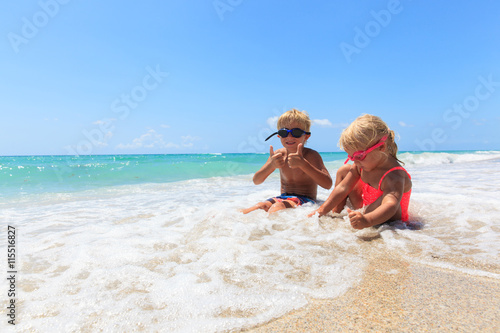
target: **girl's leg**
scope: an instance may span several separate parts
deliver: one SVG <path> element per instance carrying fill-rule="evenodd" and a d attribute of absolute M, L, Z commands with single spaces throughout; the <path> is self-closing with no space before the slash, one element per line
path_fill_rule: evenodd
<path fill-rule="evenodd" d="M 359 209 L 363 207 L 362 191 L 362 187 L 358 181 L 354 188 L 349 195 L 349 198 L 354 210 Z"/>
<path fill-rule="evenodd" d="M 363 206 L 362 195 L 362 189 L 359 182 L 349 194 L 348 197 L 354 209 L 358 209 Z M 336 186 L 346 177 L 351 167 L 349 164 L 345 164 L 337 170 L 336 176 L 335 185 Z M 346 198 L 334 208 L 333 207 L 332 212 L 337 213 L 341 213 L 345 206 L 346 206 L 347 198 Z"/>

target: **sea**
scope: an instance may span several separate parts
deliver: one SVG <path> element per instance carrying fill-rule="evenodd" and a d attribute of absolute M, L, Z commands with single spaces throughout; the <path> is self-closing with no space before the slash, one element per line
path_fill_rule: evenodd
<path fill-rule="evenodd" d="M 308 216 L 317 206 L 310 204 L 269 215 L 262 210 L 243 215 L 239 210 L 280 193 L 279 173 L 275 172 L 261 185 L 253 185 L 252 177 L 268 158 L 268 154 L 224 154 L 63 156 L 0 156 L 0 257 L 3 276 L 0 285 L 0 332 L 234 332 L 254 327 L 306 306 L 316 299 L 335 299 L 361 282 L 365 273 L 368 251 L 390 251 L 408 262 L 420 263 L 477 276 L 500 279 L 500 151 L 443 151 L 439 152 L 402 152 L 398 156 L 412 176 L 413 189 L 409 211 L 411 223 L 407 225 L 397 221 L 374 228 L 359 230 L 352 229 L 345 212 L 330 216 Z M 346 153 L 320 153 L 332 177 L 345 160 Z M 318 200 L 326 200 L 331 190 L 319 189 Z"/>

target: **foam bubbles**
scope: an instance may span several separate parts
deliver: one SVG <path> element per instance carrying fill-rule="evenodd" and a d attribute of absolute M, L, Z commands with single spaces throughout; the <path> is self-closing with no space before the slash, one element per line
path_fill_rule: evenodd
<path fill-rule="evenodd" d="M 20 244 L 31 244 L 22 248 L 23 261 L 20 299 L 24 305 L 19 324 L 20 329 L 34 328 L 43 331 L 57 327 L 63 331 L 83 329 L 114 330 L 218 331 L 252 326 L 281 316 L 290 311 L 305 306 L 310 298 L 331 298 L 339 296 L 360 279 L 364 265 L 363 259 L 352 252 L 353 244 L 335 241 L 350 236 L 344 229 L 332 233 L 319 227 L 316 219 L 306 218 L 311 208 L 303 207 L 269 217 L 263 211 L 245 215 L 239 212 L 248 180 L 242 176 L 232 178 L 221 184 L 221 179 L 198 180 L 159 185 L 117 187 L 113 196 L 108 191 L 75 194 L 71 198 L 10 210 L 11 221 L 21 229 Z M 276 177 L 271 177 L 272 186 L 276 185 Z M 270 190 L 264 187 L 261 194 Z"/>
<path fill-rule="evenodd" d="M 414 182 L 410 214 L 416 224 L 423 223 L 423 228 L 413 230 L 397 222 L 359 232 L 350 227 L 345 213 L 334 217 L 306 217 L 315 208 L 307 205 L 268 216 L 263 210 L 244 215 L 237 211 L 278 193 L 279 177 L 275 173 L 259 187 L 252 185 L 251 176 L 218 177 L 171 183 L 116 186 L 64 194 L 35 194 L 0 210 L 0 217 L 17 227 L 20 261 L 19 301 L 21 313 L 18 325 L 19 330 L 49 331 L 198 331 L 211 332 L 252 327 L 307 305 L 311 298 L 337 298 L 362 279 L 365 266 L 365 251 L 390 250 L 410 261 L 421 262 L 495 278 L 499 276 L 498 259 L 500 248 L 499 218 L 500 214 L 498 160 L 452 164 L 445 166 L 408 164 Z M 467 265 L 468 261 L 484 266 L 484 272 Z M 319 199 L 326 199 L 330 191 L 319 189 Z"/>

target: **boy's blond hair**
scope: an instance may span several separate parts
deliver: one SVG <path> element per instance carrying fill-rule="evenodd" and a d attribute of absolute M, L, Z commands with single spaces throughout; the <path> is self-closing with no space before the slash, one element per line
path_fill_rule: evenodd
<path fill-rule="evenodd" d="M 355 152 L 355 151 L 364 150 L 376 144 L 385 136 L 387 136 L 386 143 L 388 153 L 399 161 L 397 157 L 398 148 L 395 142 L 395 135 L 394 131 L 390 130 L 386 123 L 380 118 L 376 116 L 368 114 L 361 115 L 347 127 L 342 133 L 339 142 L 339 147 L 345 151 L 349 150 Z"/>
<path fill-rule="evenodd" d="M 309 132 L 310 130 L 311 125 L 311 121 L 308 114 L 304 111 L 300 111 L 296 109 L 291 109 L 280 116 L 277 123 L 277 128 L 280 129 L 285 127 L 293 122 L 296 122 L 300 124 L 306 132 Z"/>

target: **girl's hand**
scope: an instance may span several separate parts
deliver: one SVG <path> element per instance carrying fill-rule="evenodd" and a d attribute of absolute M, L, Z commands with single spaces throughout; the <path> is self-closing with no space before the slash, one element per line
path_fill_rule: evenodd
<path fill-rule="evenodd" d="M 320 210 L 318 209 L 314 211 L 309 214 L 308 213 L 308 217 L 312 217 L 313 216 L 318 212 L 318 214 L 320 213 L 318 211 Z"/>
<path fill-rule="evenodd" d="M 311 217 L 314 216 L 317 212 L 319 217 L 323 216 L 327 214 L 327 212 L 324 212 L 321 206 L 319 209 L 318 207 L 318 209 L 314 211 L 309 214 L 308 213 L 308 217 Z"/>
<path fill-rule="evenodd" d="M 361 212 L 353 211 L 351 209 L 347 208 L 348 216 L 350 220 L 351 224 L 351 226 L 355 229 L 361 229 L 365 228 L 369 226 L 369 222 L 366 218 Z"/>

